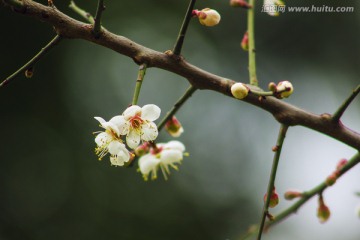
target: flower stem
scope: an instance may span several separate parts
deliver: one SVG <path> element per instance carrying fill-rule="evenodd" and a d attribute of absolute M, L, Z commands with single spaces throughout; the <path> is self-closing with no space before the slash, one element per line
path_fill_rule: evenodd
<path fill-rule="evenodd" d="M 300 200 L 299 200 L 291 206 L 280 213 L 276 216 L 275 216 L 273 221 L 267 223 L 264 228 L 267 229 L 282 221 L 288 217 L 292 214 L 297 212 L 299 208 L 305 204 L 308 201 L 315 196 L 321 194 L 329 187 L 331 187 L 325 182 L 327 181 L 323 181 L 323 182 L 316 186 L 310 190 L 302 193 L 301 198 Z M 345 165 L 339 170 L 338 179 L 348 171 L 360 163 L 360 154 L 359 152 L 351 158 L 346 165 Z M 256 231 L 252 230 L 258 227 L 253 227 L 251 232 L 248 233 L 244 235 L 241 239 L 241 240 L 245 240 L 250 238 Z"/>
<path fill-rule="evenodd" d="M 192 95 L 196 90 L 197 89 L 193 86 L 190 86 L 186 91 L 184 95 L 175 103 L 173 107 L 166 115 L 157 126 L 159 132 L 163 128 L 168 120 L 170 120 L 180 108 Z"/>
<path fill-rule="evenodd" d="M 59 43 L 62 38 L 61 36 L 57 35 L 45 46 L 45 47 L 41 49 L 41 51 L 37 54 L 28 62 L 23 66 L 11 75 L 4 80 L 4 81 L 0 83 L 0 88 L 6 85 L 11 81 L 17 76 L 28 69 L 34 66 L 47 52 Z"/>
<path fill-rule="evenodd" d="M 281 125 L 276 145 L 276 148 L 274 156 L 273 163 L 270 176 L 267 192 L 267 195 L 266 200 L 264 204 L 260 225 L 258 232 L 257 240 L 260 240 L 262 235 L 263 230 L 265 223 L 266 217 L 268 213 L 268 210 L 271 196 L 274 188 L 277 169 L 283 144 L 286 134 L 288 128 L 289 127 L 285 125 Z"/>
<path fill-rule="evenodd" d="M 105 9 L 104 2 L 104 0 L 99 0 L 98 3 L 95 19 L 94 25 L 93 28 L 94 37 L 99 38 L 101 31 L 101 19 L 102 13 Z"/>
<path fill-rule="evenodd" d="M 137 105 L 138 100 L 140 92 L 140 91 L 144 77 L 146 73 L 147 65 L 144 63 L 139 66 L 138 77 L 137 77 L 135 89 L 133 98 L 132 103 L 132 105 Z"/>
<path fill-rule="evenodd" d="M 356 89 L 354 89 L 352 93 L 339 108 L 333 115 L 332 117 L 332 121 L 337 122 L 339 121 L 341 117 L 344 113 L 351 103 L 359 93 L 360 91 L 360 85 L 358 85 Z"/>
<path fill-rule="evenodd" d="M 251 88 L 250 92 L 258 96 L 274 96 L 274 92 L 270 91 L 264 92 L 266 91 L 260 91 L 252 90 Z"/>
<path fill-rule="evenodd" d="M 173 54 L 176 55 L 180 55 L 185 37 L 186 36 L 186 32 L 190 21 L 192 17 L 192 13 L 196 0 L 190 0 L 190 2 L 185 16 L 180 30 L 178 36 L 177 40 L 173 49 Z"/>
<path fill-rule="evenodd" d="M 95 23 L 95 19 L 94 18 L 91 14 L 80 8 L 76 5 L 74 1 L 71 0 L 70 3 L 69 8 L 73 10 L 73 11 L 79 15 L 84 19 L 91 24 L 94 24 Z"/>
<path fill-rule="evenodd" d="M 256 72 L 255 46 L 255 35 L 254 31 L 255 11 L 255 0 L 250 0 L 249 3 L 252 7 L 253 8 L 248 9 L 248 17 L 247 21 L 248 27 L 249 50 L 248 49 L 249 59 L 249 72 L 250 84 L 256 86 L 258 86 L 258 82 Z"/>

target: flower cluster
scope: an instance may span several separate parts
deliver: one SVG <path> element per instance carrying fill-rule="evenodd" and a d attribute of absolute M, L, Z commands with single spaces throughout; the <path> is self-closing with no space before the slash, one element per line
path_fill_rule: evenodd
<path fill-rule="evenodd" d="M 176 170 L 178 170 L 177 164 L 181 164 L 184 155 L 185 147 L 181 142 L 177 141 L 171 141 L 167 143 L 160 143 L 155 145 L 148 148 L 148 153 L 147 153 L 140 157 L 139 162 L 139 171 L 142 173 L 144 180 L 148 180 L 150 174 L 153 181 L 157 178 L 157 172 L 160 167 L 166 181 L 168 177 L 166 176 L 170 174 L 170 167 Z M 149 146 L 146 143 L 145 146 L 140 146 L 139 148 L 145 149 Z"/>
<path fill-rule="evenodd" d="M 126 143 L 131 149 L 135 149 L 140 143 L 140 141 L 152 141 L 156 139 L 158 135 L 157 126 L 152 122 L 159 117 L 161 112 L 160 108 L 153 104 L 149 104 L 142 107 L 142 108 L 136 105 L 131 106 L 125 110 L 123 114 L 112 118 L 108 122 L 99 116 L 94 118 L 99 121 L 101 127 L 105 129 L 103 132 L 99 132 L 95 139 L 96 146 L 95 153 L 99 156 L 100 161 L 108 152 L 110 155 L 110 161 L 112 165 L 118 166 L 122 166 L 129 161 L 132 155 L 126 148 L 121 136 L 126 136 Z"/>

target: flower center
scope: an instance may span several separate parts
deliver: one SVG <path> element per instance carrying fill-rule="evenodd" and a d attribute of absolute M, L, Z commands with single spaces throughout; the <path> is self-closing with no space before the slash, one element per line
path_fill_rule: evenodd
<path fill-rule="evenodd" d="M 136 129 L 140 128 L 143 122 L 144 122 L 141 118 L 140 116 L 136 115 L 129 120 L 132 128 Z"/>

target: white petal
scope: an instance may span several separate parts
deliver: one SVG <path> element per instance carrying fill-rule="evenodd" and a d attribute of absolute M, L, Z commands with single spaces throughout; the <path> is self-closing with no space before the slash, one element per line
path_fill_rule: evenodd
<path fill-rule="evenodd" d="M 123 115 L 125 118 L 125 120 L 127 120 L 132 117 L 139 113 L 141 113 L 141 109 L 140 107 L 136 105 L 133 105 L 129 107 L 124 111 Z"/>
<path fill-rule="evenodd" d="M 173 149 L 178 150 L 182 152 L 186 151 L 185 150 L 185 148 L 184 144 L 179 141 L 173 140 L 174 141 L 170 141 L 166 144 L 164 146 L 165 149 Z"/>
<path fill-rule="evenodd" d="M 134 149 L 140 144 L 140 135 L 134 130 L 130 130 L 130 131 L 126 138 L 127 145 L 131 148 Z"/>
<path fill-rule="evenodd" d="M 108 150 L 111 155 L 118 155 L 119 152 L 121 151 L 121 152 L 126 150 L 125 145 L 118 141 L 114 141 L 110 142 L 108 146 Z"/>
<path fill-rule="evenodd" d="M 142 108 L 142 112 L 141 117 L 142 119 L 150 121 L 154 121 L 154 120 L 158 119 L 161 113 L 161 109 L 157 106 L 153 104 L 147 104 L 149 105 L 144 105 Z"/>
<path fill-rule="evenodd" d="M 158 135 L 158 131 L 157 127 L 153 122 L 149 122 L 142 125 L 142 133 L 141 139 L 145 141 L 151 141 L 156 139 Z"/>
<path fill-rule="evenodd" d="M 161 163 L 168 165 L 168 164 L 177 163 L 181 163 L 182 158 L 183 160 L 183 155 L 181 151 L 169 149 L 168 150 L 164 150 L 161 152 L 161 156 L 160 159 Z"/>
<path fill-rule="evenodd" d="M 93 117 L 98 121 L 99 121 L 100 124 L 104 123 L 105 122 L 106 122 L 103 118 L 99 117 Z"/>
<path fill-rule="evenodd" d="M 128 132 L 128 124 L 124 117 L 125 116 L 116 116 L 109 120 L 111 121 L 108 122 L 114 123 L 112 124 L 116 125 L 119 130 L 120 135 L 126 135 Z"/>
<path fill-rule="evenodd" d="M 129 154 L 125 152 L 121 151 L 120 151 L 117 156 L 111 156 L 110 159 L 111 164 L 117 166 L 123 166 L 125 162 L 128 162 L 130 157 L 129 158 Z"/>
<path fill-rule="evenodd" d="M 156 170 L 156 167 L 157 169 L 159 162 L 160 164 L 160 160 L 153 155 L 151 154 L 147 154 L 143 156 L 139 159 L 139 168 L 142 174 L 146 175 L 148 174 L 153 170 L 157 171 Z"/>
<path fill-rule="evenodd" d="M 114 132 L 114 134 L 115 132 L 117 136 L 120 136 L 120 132 L 119 129 L 114 123 L 110 122 L 104 122 L 106 123 L 102 123 L 102 126 L 106 129 Z"/>
<path fill-rule="evenodd" d="M 102 132 L 98 134 L 95 139 L 95 143 L 99 146 L 102 146 L 107 143 L 111 141 L 112 137 L 108 133 L 104 132 Z"/>

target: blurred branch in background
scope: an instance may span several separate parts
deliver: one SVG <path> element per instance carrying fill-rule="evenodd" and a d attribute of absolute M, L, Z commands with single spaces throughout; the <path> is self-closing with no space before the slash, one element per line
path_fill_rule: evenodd
<path fill-rule="evenodd" d="M 273 219 L 266 224 L 264 229 L 267 230 L 275 225 L 279 223 L 291 215 L 297 212 L 299 208 L 312 198 L 318 195 L 322 195 L 324 191 L 332 185 L 328 180 L 324 181 L 310 190 L 301 193 L 300 198 L 297 202 L 290 207 L 273 217 Z M 360 153 L 355 154 L 350 160 L 337 171 L 337 179 L 339 178 L 348 171 L 360 163 Z M 261 226 L 252 226 L 249 232 L 244 235 L 241 239 L 242 240 L 250 239 L 252 237 L 258 232 Z"/>

